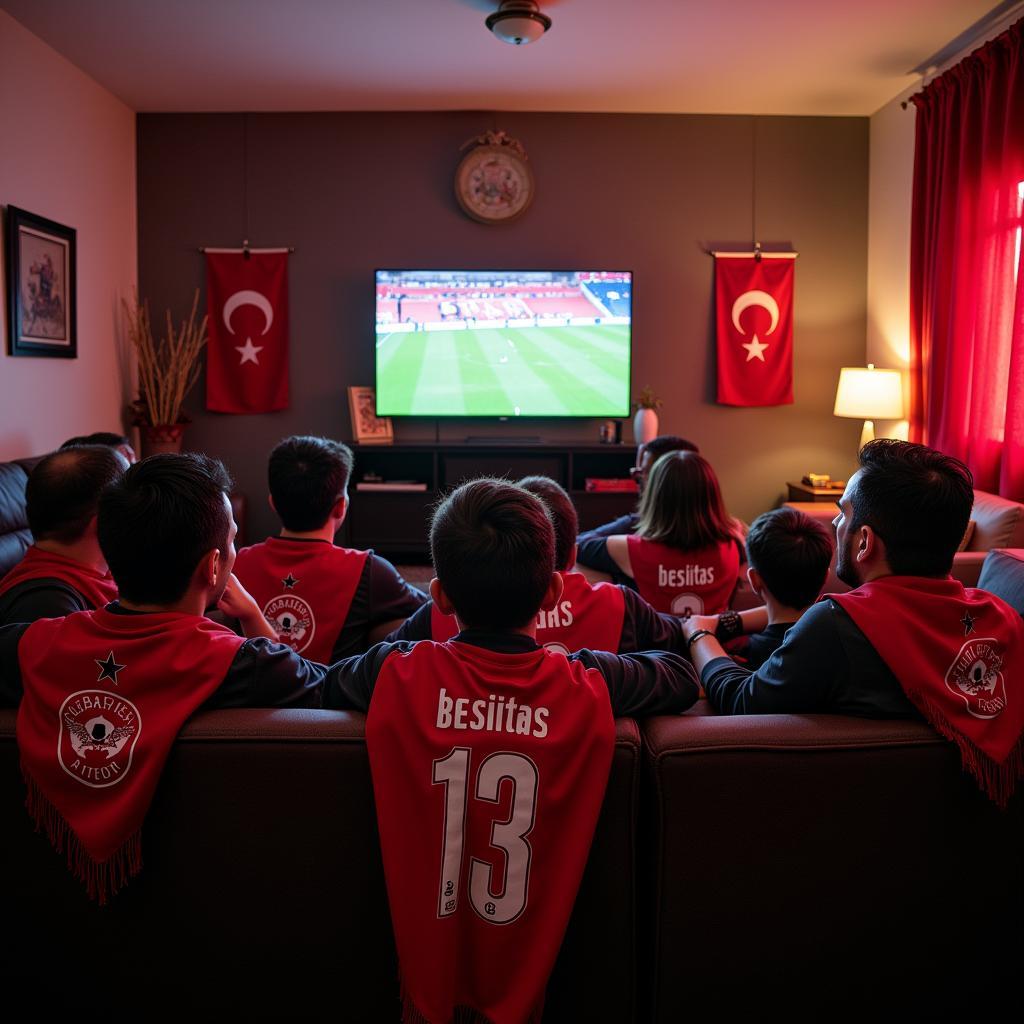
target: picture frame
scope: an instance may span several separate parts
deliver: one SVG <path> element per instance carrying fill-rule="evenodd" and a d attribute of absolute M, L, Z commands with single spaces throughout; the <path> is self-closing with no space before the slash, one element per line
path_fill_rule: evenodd
<path fill-rule="evenodd" d="M 376 400 L 374 387 L 349 386 L 348 395 L 353 437 L 358 444 L 392 444 L 394 439 L 392 420 L 388 417 L 381 418 L 376 415 Z"/>
<path fill-rule="evenodd" d="M 77 359 L 76 246 L 77 230 L 13 206 L 7 206 L 5 256 L 5 282 L 7 299 L 8 353 L 13 356 L 29 356 Z"/>

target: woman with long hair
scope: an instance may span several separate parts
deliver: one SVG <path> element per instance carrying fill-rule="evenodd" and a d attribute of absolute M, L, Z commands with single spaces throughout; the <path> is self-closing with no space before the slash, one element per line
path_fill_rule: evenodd
<path fill-rule="evenodd" d="M 604 539 L 607 556 L 656 610 L 686 617 L 692 614 L 717 614 L 727 608 L 739 575 L 740 551 L 733 521 L 726 511 L 716 475 L 707 460 L 695 452 L 677 451 L 661 456 L 653 466 L 640 501 L 638 527 L 633 535 L 618 534 Z M 581 547 L 579 564 L 590 565 L 588 558 L 596 554 L 594 568 L 605 568 L 599 553 L 590 551 L 599 541 Z"/>

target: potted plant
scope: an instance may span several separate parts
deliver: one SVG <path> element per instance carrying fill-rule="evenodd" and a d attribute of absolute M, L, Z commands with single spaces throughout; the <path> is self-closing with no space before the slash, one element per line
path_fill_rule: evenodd
<path fill-rule="evenodd" d="M 200 292 L 196 289 L 190 315 L 176 333 L 170 311 L 166 311 L 166 336 L 156 341 L 153 334 L 147 302 L 139 302 L 137 294 L 133 303 L 123 302 L 130 338 L 138 358 L 140 398 L 134 403 L 135 423 L 141 429 L 143 456 L 181 450 L 183 430 L 188 421 L 181 413 L 182 402 L 196 383 L 200 372 L 199 355 L 207 340 L 205 314 L 197 327 L 196 320 Z"/>
<path fill-rule="evenodd" d="M 635 441 L 638 445 L 645 444 L 658 435 L 658 419 L 657 410 L 661 408 L 662 402 L 654 393 L 652 388 L 648 385 L 641 390 L 639 397 L 633 404 L 637 411 L 633 421 L 634 437 Z"/>

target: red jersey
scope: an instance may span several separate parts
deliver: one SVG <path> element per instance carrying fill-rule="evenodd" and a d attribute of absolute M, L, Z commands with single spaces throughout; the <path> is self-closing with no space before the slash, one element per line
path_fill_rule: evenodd
<path fill-rule="evenodd" d="M 427 641 L 389 655 L 377 676 L 366 727 L 384 867 L 401 972 L 405 1019 L 435 1022 L 462 1020 L 504 1024 L 539 1019 L 545 986 L 558 952 L 583 871 L 608 778 L 614 741 L 614 727 L 607 685 L 600 673 L 543 648 L 517 653 L 502 653 L 458 641 L 441 644 Z"/>
<path fill-rule="evenodd" d="M 63 555 L 44 551 L 33 545 L 27 549 L 22 560 L 0 579 L 0 596 L 16 585 L 35 579 L 57 579 L 71 586 L 92 608 L 101 608 L 118 598 L 117 586 L 109 572 L 101 572 L 83 563 Z"/>
<path fill-rule="evenodd" d="M 634 534 L 627 537 L 630 561 L 639 592 L 657 611 L 688 617 L 693 614 L 718 614 L 726 609 L 737 582 L 740 562 L 737 544 L 732 538 L 704 548 L 682 551 L 657 542 L 649 541 Z"/>
<path fill-rule="evenodd" d="M 66 850 L 69 867 L 88 887 L 90 895 L 102 902 L 141 868 L 140 830 L 169 751 L 184 721 L 219 687 L 245 639 L 206 618 L 174 612 L 130 614 L 100 609 L 32 623 L 19 640 L 18 655 L 24 690 L 17 718 L 17 736 L 28 792 L 27 809 L 58 851 Z"/>
<path fill-rule="evenodd" d="M 625 601 L 620 586 L 607 583 L 591 584 L 582 573 L 562 572 L 563 590 L 559 601 L 553 609 L 538 611 L 536 641 L 540 645 L 566 654 L 583 649 L 601 650 L 615 653 L 620 650 L 625 613 Z M 432 640 L 442 643 L 459 633 L 455 616 L 444 615 L 434 604 L 431 614 Z"/>
<path fill-rule="evenodd" d="M 340 548 L 326 541 L 274 537 L 238 552 L 234 568 L 235 574 L 261 607 L 264 615 L 278 634 L 280 640 L 307 659 L 327 664 L 331 662 L 333 649 L 346 620 L 369 552 Z"/>

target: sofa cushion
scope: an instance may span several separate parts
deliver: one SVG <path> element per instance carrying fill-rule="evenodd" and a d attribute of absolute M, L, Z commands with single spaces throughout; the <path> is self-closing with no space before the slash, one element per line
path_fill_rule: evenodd
<path fill-rule="evenodd" d="M 1024 547 L 1024 506 L 1014 501 L 976 489 L 974 504 L 971 517 L 977 524 L 974 534 L 967 549 L 973 551 L 986 551 L 996 548 L 1011 548 Z"/>
<path fill-rule="evenodd" d="M 1024 548 L 991 551 L 986 558 L 978 582 L 978 587 L 1000 597 L 1024 617 Z"/>

